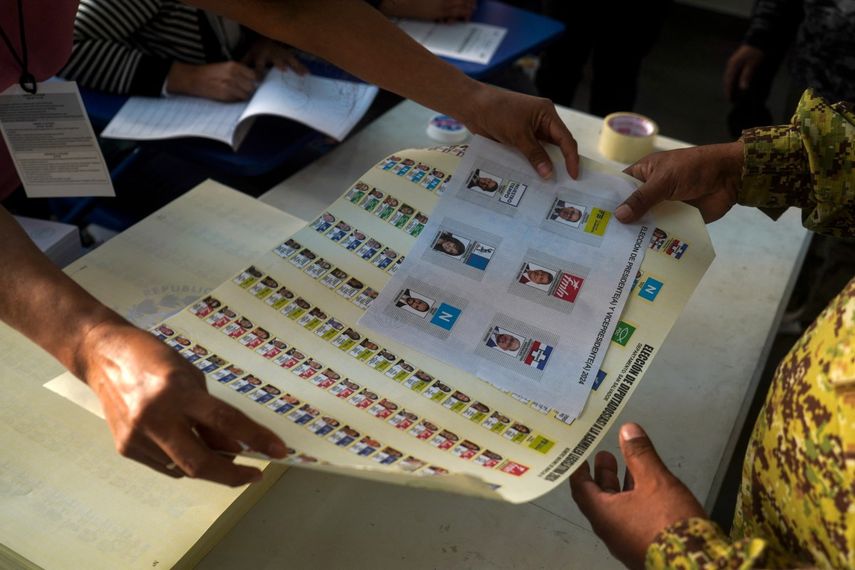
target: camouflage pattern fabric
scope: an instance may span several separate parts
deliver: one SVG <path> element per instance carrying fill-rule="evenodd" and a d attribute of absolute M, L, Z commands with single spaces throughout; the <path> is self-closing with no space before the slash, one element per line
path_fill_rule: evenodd
<path fill-rule="evenodd" d="M 742 185 L 738 198 L 739 204 L 767 209 L 778 209 L 793 206 L 801 208 L 804 227 L 817 232 L 838 237 L 855 236 L 855 111 L 843 103 L 830 104 L 808 89 L 802 96 L 791 125 L 748 129 L 743 132 L 744 158 Z"/>
<path fill-rule="evenodd" d="M 798 567 L 853 568 L 855 564 L 855 282 L 853 279 L 804 334 L 778 368 L 765 404 L 757 420 L 743 467 L 743 477 L 731 537 L 727 538 L 713 522 L 701 518 L 681 521 L 663 531 L 647 551 L 647 568 L 793 568 Z"/>
<path fill-rule="evenodd" d="M 800 567 L 855 568 L 855 280 L 851 281 L 807 330 L 778 367 L 763 409 L 757 419 L 743 466 L 743 475 L 731 537 L 727 537 L 713 522 L 700 518 L 681 521 L 662 531 L 647 551 L 647 568 L 707 569 L 790 568 Z M 746 138 L 745 186 L 740 201 L 758 206 L 800 205 L 806 212 L 805 225 L 818 231 L 850 236 L 855 234 L 855 130 L 853 114 L 840 105 L 829 105 L 808 91 L 803 97 L 792 126 L 748 130 Z"/>

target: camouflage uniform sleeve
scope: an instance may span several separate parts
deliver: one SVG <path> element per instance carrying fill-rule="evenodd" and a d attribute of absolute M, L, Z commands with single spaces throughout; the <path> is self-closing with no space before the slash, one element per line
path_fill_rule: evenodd
<path fill-rule="evenodd" d="M 775 220 L 788 206 L 801 207 L 804 227 L 817 232 L 834 236 L 855 236 L 855 111 L 844 103 L 830 104 L 808 89 L 803 95 L 790 125 L 754 128 L 743 131 L 744 165 L 738 203 L 765 209 Z"/>
<path fill-rule="evenodd" d="M 765 540 L 757 539 L 747 539 L 732 541 L 723 533 L 716 523 L 703 518 L 691 518 L 676 523 L 662 531 L 647 550 L 645 567 L 650 570 L 672 569 L 677 570 L 716 569 L 724 568 L 738 570 L 764 567 Z"/>

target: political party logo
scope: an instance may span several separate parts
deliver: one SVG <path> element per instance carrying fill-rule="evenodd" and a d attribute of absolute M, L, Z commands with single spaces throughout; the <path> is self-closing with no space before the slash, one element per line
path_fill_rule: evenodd
<path fill-rule="evenodd" d="M 584 228 L 585 232 L 595 235 L 600 236 L 604 235 L 608 224 L 612 216 L 611 212 L 597 208 L 593 208 Z"/>
<path fill-rule="evenodd" d="M 434 313 L 430 321 L 430 323 L 444 329 L 445 330 L 450 331 L 463 311 L 458 308 L 446 303 L 441 303 Z"/>
<path fill-rule="evenodd" d="M 655 300 L 663 286 L 662 282 L 649 276 L 641 285 L 638 295 L 642 298 L 651 302 Z"/>
<path fill-rule="evenodd" d="M 636 327 L 622 321 L 620 321 L 616 327 L 615 331 L 612 338 L 612 341 L 622 346 L 626 346 L 636 329 Z"/>
<path fill-rule="evenodd" d="M 465 264 L 480 270 L 485 270 L 490 260 L 495 252 L 495 247 L 477 242 L 475 242 L 468 256 L 465 260 Z"/>
<path fill-rule="evenodd" d="M 568 273 L 562 273 L 560 278 L 552 294 L 554 297 L 570 302 L 575 302 L 577 296 L 584 282 L 584 278 Z"/>
<path fill-rule="evenodd" d="M 533 340 L 530 345 L 528 351 L 523 359 L 524 363 L 539 370 L 544 370 L 554 348 L 538 340 Z"/>

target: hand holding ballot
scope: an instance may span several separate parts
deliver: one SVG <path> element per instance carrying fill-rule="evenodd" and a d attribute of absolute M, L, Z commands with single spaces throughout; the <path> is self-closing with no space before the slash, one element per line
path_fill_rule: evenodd
<path fill-rule="evenodd" d="M 724 216 L 736 202 L 741 183 L 743 162 L 743 145 L 740 140 L 732 143 L 709 145 L 650 154 L 629 167 L 624 172 L 645 182 L 618 207 L 615 214 L 620 221 L 626 223 L 635 221 L 657 204 L 665 200 L 680 200 L 697 207 L 707 224 Z"/>
<path fill-rule="evenodd" d="M 579 177 L 579 159 L 577 142 L 558 115 L 553 104 L 549 100 L 510 91 L 477 82 L 471 88 L 471 99 L 465 103 L 460 117 L 470 131 L 514 147 L 521 151 L 540 177 L 549 178 L 553 176 L 554 167 L 541 141 L 552 143 L 559 147 L 566 163 L 565 169 L 574 180 Z"/>
<path fill-rule="evenodd" d="M 164 474 L 174 477 L 188 476 L 236 486 L 260 480 L 261 472 L 253 467 L 234 465 L 232 459 L 216 452 L 225 451 L 232 455 L 249 450 L 277 458 L 285 457 L 286 448 L 279 438 L 231 406 L 207 393 L 203 373 L 168 346 L 123 320 L 116 318 L 95 326 L 87 333 L 77 360 L 80 366 L 78 373 L 98 396 L 119 453 Z"/>

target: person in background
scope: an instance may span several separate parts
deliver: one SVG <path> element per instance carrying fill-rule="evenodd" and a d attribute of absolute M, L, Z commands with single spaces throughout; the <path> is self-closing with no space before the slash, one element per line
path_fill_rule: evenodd
<path fill-rule="evenodd" d="M 811 88 L 828 101 L 855 101 L 855 11 L 851 0 L 755 0 L 748 29 L 739 48 L 729 57 L 723 77 L 725 95 L 735 104 L 727 119 L 734 138 L 744 129 L 771 123 L 772 117 L 766 104 L 775 74 L 788 51 L 793 48 L 788 64 L 792 85 L 786 106 L 788 110 L 794 108 L 799 96 L 806 88 Z"/>
<path fill-rule="evenodd" d="M 671 0 L 649 0 L 642 2 L 623 0 L 616 2 L 569 2 L 565 0 L 542 0 L 542 13 L 563 22 L 568 29 L 558 40 L 548 45 L 541 55 L 535 83 L 539 93 L 560 105 L 571 107 L 588 61 L 592 63 L 592 79 L 588 112 L 602 117 L 614 112 L 632 110 L 636 101 L 638 79 L 643 58 L 649 53 L 658 38 Z"/>
<path fill-rule="evenodd" d="M 290 69 L 301 75 L 308 71 L 292 49 L 281 43 L 257 34 L 233 21 L 175 0 L 81 0 L 75 21 L 72 55 L 58 75 L 87 88 L 122 95 L 158 96 L 163 95 L 187 95 L 227 102 L 242 101 L 250 98 L 267 69 L 274 67 L 284 71 Z M 439 20 L 467 19 L 474 8 L 475 0 L 383 0 L 376 5 L 380 11 L 389 16 Z"/>
<path fill-rule="evenodd" d="M 727 120 L 731 136 L 738 137 L 743 129 L 774 123 L 767 104 L 773 81 L 780 65 L 787 56 L 790 85 L 784 106 L 787 111 L 795 107 L 802 92 L 809 87 L 826 100 L 855 102 L 855 3 L 851 0 L 755 0 L 749 26 L 741 46 L 730 56 L 723 77 L 725 94 L 734 103 Z M 784 316 L 782 330 L 799 333 L 812 321 L 855 271 L 855 241 L 836 236 L 816 235 L 812 240 L 803 266 Z"/>
<path fill-rule="evenodd" d="M 171 94 L 191 95 L 221 101 L 241 101 L 249 98 L 266 69 L 274 66 L 282 70 L 291 69 L 300 74 L 307 72 L 292 50 L 280 43 L 253 33 L 234 22 L 175 0 L 81 0 L 74 23 L 74 40 L 71 56 L 59 74 L 63 78 L 76 81 L 83 87 L 121 95 L 157 96 Z"/>
<path fill-rule="evenodd" d="M 283 458 L 288 449 L 274 433 L 207 393 L 203 374 L 153 335 L 139 329 L 93 297 L 50 262 L 31 241 L 4 207 L 0 211 L 0 319 L 49 353 L 93 390 L 100 400 L 118 452 L 166 475 L 196 477 L 238 486 L 261 478 L 259 470 L 237 464 L 213 450 L 238 451 L 248 448 L 275 458 Z M 551 177 L 555 168 L 541 141 L 558 144 L 567 173 L 575 179 L 580 174 L 577 144 L 548 100 L 502 90 L 474 80 L 428 52 L 363 0 L 241 0 L 194 0 L 195 5 L 239 22 L 272 39 L 312 53 L 364 79 L 460 120 L 473 132 L 516 147 L 541 177 Z M 29 0 L 0 11 L 0 24 L 11 45 L 20 49 L 24 27 L 29 55 L 29 70 L 40 82 L 52 77 L 70 56 L 76 0 Z M 19 81 L 22 71 L 5 41 L 0 47 L 0 92 Z M 0 201 L 20 185 L 8 150 L 0 143 Z M 401 73 L 416 68 L 420 73 Z"/>
<path fill-rule="evenodd" d="M 855 568 L 855 282 L 853 278 L 805 332 L 776 370 L 765 404 L 756 421 L 743 466 L 743 476 L 730 538 L 711 520 L 689 490 L 663 464 L 646 433 L 636 424 L 623 425 L 619 442 L 628 468 L 621 487 L 616 458 L 606 451 L 596 454 L 593 477 L 585 463 L 569 479 L 574 500 L 613 554 L 630 568 Z M 835 236 L 855 236 L 855 109 L 844 103 L 831 105 L 810 90 L 803 95 L 791 125 L 747 129 L 738 142 L 651 154 L 625 171 L 644 182 L 615 212 L 621 222 L 632 222 L 661 200 L 682 200 L 697 207 L 707 223 L 723 217 L 735 203 L 759 208 L 775 219 L 789 206 L 800 207 L 805 228 Z"/>

